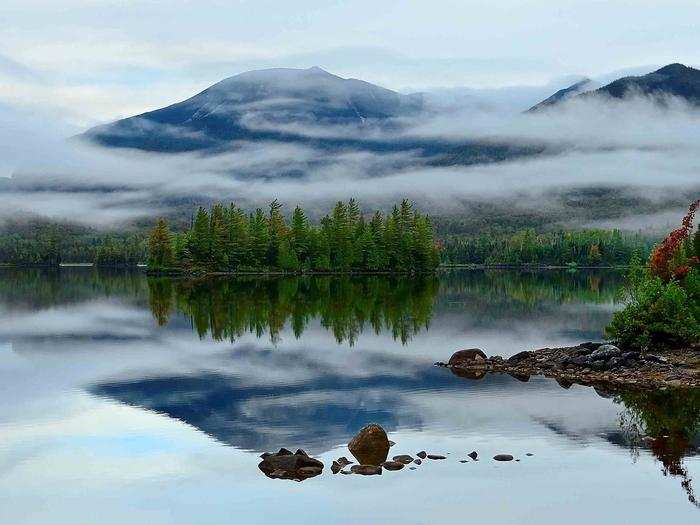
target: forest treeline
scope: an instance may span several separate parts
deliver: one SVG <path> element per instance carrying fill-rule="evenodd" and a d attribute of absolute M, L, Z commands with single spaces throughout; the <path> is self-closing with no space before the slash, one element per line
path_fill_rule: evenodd
<path fill-rule="evenodd" d="M 564 266 L 574 264 L 580 266 L 626 266 L 634 255 L 645 257 L 649 254 L 655 243 L 652 238 L 636 234 L 627 234 L 617 230 L 591 230 L 559 231 L 538 233 L 533 229 L 526 229 L 508 235 L 486 234 L 475 236 L 450 236 L 444 240 L 442 252 L 442 262 L 447 264 Z"/>
<path fill-rule="evenodd" d="M 179 223 L 175 233 L 161 230 L 159 234 L 170 238 L 169 264 L 199 265 L 204 269 L 306 268 L 351 269 L 411 269 L 411 264 L 435 264 L 435 237 L 439 247 L 440 261 L 444 264 L 511 265 L 537 265 L 626 266 L 635 252 L 642 260 L 649 254 L 657 239 L 648 236 L 611 230 L 537 231 L 531 229 L 509 232 L 472 235 L 466 234 L 448 234 L 440 229 L 434 234 L 428 218 L 418 215 L 422 228 L 413 227 L 413 213 L 399 207 L 386 217 L 379 214 L 372 216 L 356 215 L 356 202 L 351 204 L 343 203 L 314 227 L 301 209 L 285 219 L 278 205 L 266 212 L 259 210 L 251 214 L 236 207 L 215 206 L 210 210 L 202 210 L 187 224 Z M 142 228 L 104 232 L 79 226 L 41 222 L 5 226 L 0 232 L 0 264 L 54 266 L 64 263 L 91 262 L 103 267 L 125 267 L 148 262 L 149 233 Z M 408 234 L 399 232 L 401 223 L 409 225 Z M 234 246 L 231 235 L 243 240 Z M 416 232 L 422 241 L 416 244 Z"/>
<path fill-rule="evenodd" d="M 200 206 L 188 231 L 172 234 L 165 219 L 160 219 L 150 234 L 148 244 L 148 268 L 154 272 L 178 269 L 197 272 L 266 271 L 298 272 L 302 271 L 339 272 L 424 272 L 434 270 L 439 263 L 439 249 L 429 217 L 418 213 L 409 201 L 404 200 L 386 216 L 377 210 L 369 219 L 365 217 L 356 201 L 351 199 L 347 202 L 338 202 L 330 213 L 321 219 L 318 225 L 311 224 L 304 210 L 297 206 L 288 222 L 278 201 L 274 199 L 266 212 L 259 208 L 254 213 L 247 213 L 233 203 L 228 206 L 216 203 L 209 211 Z"/>
<path fill-rule="evenodd" d="M 0 231 L 0 263 L 22 266 L 38 266 L 55 267 L 62 263 L 94 263 L 100 266 L 133 266 L 145 262 L 147 255 L 147 234 L 136 231 L 122 232 L 100 232 L 80 226 L 42 222 L 29 222 L 24 224 L 13 224 Z"/>

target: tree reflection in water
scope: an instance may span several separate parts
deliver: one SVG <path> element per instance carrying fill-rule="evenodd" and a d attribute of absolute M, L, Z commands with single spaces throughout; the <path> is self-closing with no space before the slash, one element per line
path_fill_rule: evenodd
<path fill-rule="evenodd" d="M 652 453 L 661 463 L 664 476 L 670 475 L 681 479 L 681 485 L 687 494 L 689 501 L 700 509 L 700 505 L 694 493 L 691 479 L 683 461 L 684 457 L 696 452 L 698 436 L 700 429 L 700 389 L 676 389 L 660 391 L 642 391 L 622 393 L 616 396 L 616 401 L 623 404 L 625 408 L 620 417 L 621 426 L 631 440 L 633 454 L 638 454 L 639 447 L 646 443 Z"/>
<path fill-rule="evenodd" d="M 190 319 L 200 338 L 209 335 L 217 340 L 234 340 L 249 332 L 259 337 L 268 332 L 272 341 L 277 341 L 281 330 L 288 324 L 299 338 L 311 321 L 317 318 L 321 325 L 332 332 L 339 343 L 347 341 L 352 346 L 363 329 L 372 329 L 376 334 L 387 332 L 405 344 L 417 333 L 429 327 L 433 308 L 439 290 L 439 280 L 433 276 L 348 276 L 262 277 L 216 278 L 193 281 L 164 278 L 148 278 L 149 302 L 153 316 L 159 325 L 166 325 L 174 312 L 183 314 Z"/>

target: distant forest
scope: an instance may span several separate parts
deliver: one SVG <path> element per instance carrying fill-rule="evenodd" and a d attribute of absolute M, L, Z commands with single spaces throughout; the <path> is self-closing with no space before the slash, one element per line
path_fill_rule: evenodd
<path fill-rule="evenodd" d="M 286 215 L 277 203 L 274 210 L 247 213 L 237 207 L 215 206 L 208 210 L 202 209 L 187 224 L 177 223 L 172 234 L 172 264 L 194 264 L 219 270 L 267 267 L 274 268 L 383 269 L 391 272 L 393 268 L 411 269 L 413 264 L 435 265 L 436 249 L 442 264 L 509 265 L 548 265 L 611 266 L 626 265 L 634 252 L 644 259 L 658 239 L 652 237 L 615 230 L 547 230 L 531 228 L 525 220 L 520 228 L 495 228 L 488 232 L 455 226 L 456 219 L 435 221 L 416 213 L 408 203 L 385 216 L 381 214 L 369 215 L 359 212 L 357 202 L 338 204 L 330 215 L 312 222 L 301 209 Z M 140 225 L 124 231 L 101 232 L 87 227 L 36 221 L 5 223 L 0 232 L 0 264 L 24 266 L 56 266 L 62 263 L 92 263 L 104 267 L 134 266 L 147 263 L 149 256 L 149 240 L 148 225 Z M 242 235 L 247 238 L 234 249 L 229 238 L 225 262 L 219 245 L 221 225 L 232 235 Z M 210 237 L 213 218 L 216 242 L 211 253 L 205 253 L 203 238 L 206 223 L 206 238 Z M 402 227 L 404 231 L 401 240 L 395 236 Z M 422 237 L 418 243 L 408 235 Z M 341 235 L 332 241 L 330 235 Z M 273 230 L 268 227 L 272 218 Z M 345 226 L 336 226 L 345 220 Z"/>

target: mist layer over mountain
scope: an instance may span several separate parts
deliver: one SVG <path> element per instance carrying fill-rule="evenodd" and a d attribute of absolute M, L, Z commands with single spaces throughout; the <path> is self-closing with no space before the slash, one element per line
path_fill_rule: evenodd
<path fill-rule="evenodd" d="M 31 137 L 34 144 L 18 157 L 13 179 L 1 186 L 2 216 L 30 215 L 105 227 L 164 214 L 188 218 L 194 205 L 232 199 L 247 207 L 261 206 L 275 198 L 292 207 L 296 203 L 325 210 L 336 200 L 356 196 L 368 207 L 386 207 L 399 198 L 408 197 L 434 215 L 459 215 L 465 218 L 465 228 L 478 228 L 490 221 L 534 224 L 543 227 L 610 224 L 628 217 L 627 225 L 637 227 L 639 216 L 659 217 L 665 223 L 698 189 L 700 118 L 693 100 L 670 93 L 661 105 L 648 95 L 632 91 L 624 97 L 565 96 L 566 102 L 551 104 L 548 110 L 526 113 L 476 104 L 462 106 L 438 95 L 408 96 L 356 80 L 347 80 L 315 68 L 307 70 L 268 70 L 232 77 L 183 102 L 88 131 L 81 139 L 65 142 L 25 128 L 16 138 L 7 132 L 8 141 Z M 16 114 L 0 113 L 9 125 L 23 122 Z"/>

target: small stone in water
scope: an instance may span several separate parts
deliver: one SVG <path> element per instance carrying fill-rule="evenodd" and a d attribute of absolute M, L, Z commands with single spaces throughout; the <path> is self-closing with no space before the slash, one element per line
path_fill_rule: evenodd
<path fill-rule="evenodd" d="M 498 454 L 492 458 L 495 460 L 498 461 L 511 461 L 513 460 L 513 456 L 509 454 Z"/>
<path fill-rule="evenodd" d="M 478 454 L 476 451 L 473 451 L 467 455 L 473 460 L 477 460 Z"/>
<path fill-rule="evenodd" d="M 435 460 L 441 460 L 446 459 L 446 456 L 432 454 L 428 454 L 427 457 L 428 459 Z"/>
<path fill-rule="evenodd" d="M 467 460 L 460 460 L 460 463 L 467 463 Z"/>
<path fill-rule="evenodd" d="M 526 453 L 526 456 L 530 457 L 534 455 L 535 454 L 530 453 Z"/>
<path fill-rule="evenodd" d="M 393 460 L 399 462 L 406 464 L 412 463 L 413 459 L 410 455 L 398 455 L 393 457 Z"/>
<path fill-rule="evenodd" d="M 418 465 L 422 464 L 422 460 L 419 458 L 417 458 L 412 462 Z"/>
<path fill-rule="evenodd" d="M 381 464 L 387 470 L 394 471 L 402 469 L 406 465 L 402 462 L 396 461 L 387 461 Z"/>
<path fill-rule="evenodd" d="M 382 475 L 382 467 L 373 465 L 353 465 L 351 468 L 351 472 L 362 475 Z"/>
<path fill-rule="evenodd" d="M 425 451 L 421 451 L 416 454 L 419 458 L 424 459 L 426 458 L 427 454 Z"/>

